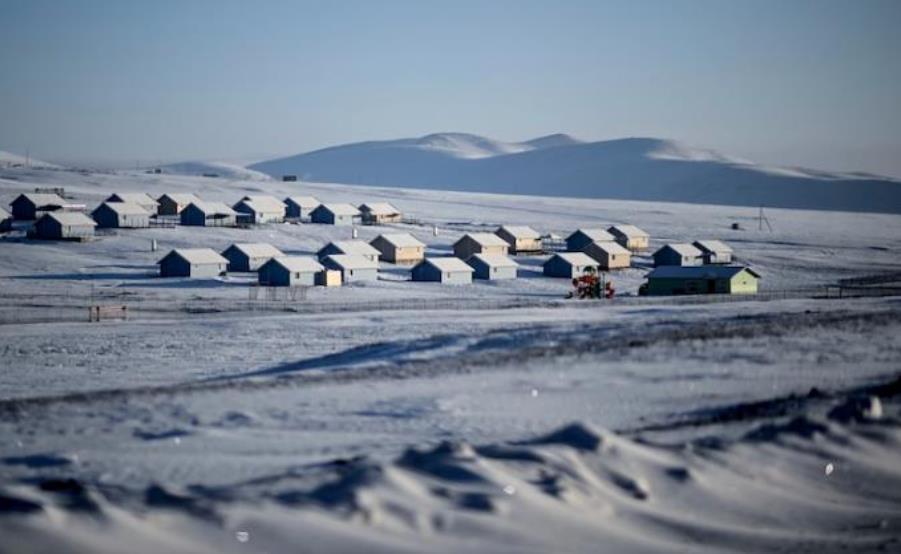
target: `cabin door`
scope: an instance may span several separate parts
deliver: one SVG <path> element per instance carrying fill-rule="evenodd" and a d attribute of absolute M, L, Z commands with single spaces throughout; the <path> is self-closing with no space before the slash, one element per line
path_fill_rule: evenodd
<path fill-rule="evenodd" d="M 711 279 L 707 281 L 707 293 L 710 294 L 714 294 L 716 291 L 716 280 L 712 279 Z"/>

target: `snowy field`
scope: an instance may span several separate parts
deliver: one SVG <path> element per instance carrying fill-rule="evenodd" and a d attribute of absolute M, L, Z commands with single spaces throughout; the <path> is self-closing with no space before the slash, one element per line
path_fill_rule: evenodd
<path fill-rule="evenodd" d="M 2 169 L 0 197 L 4 204 L 35 187 L 64 187 L 76 202 L 92 207 L 113 192 L 188 192 L 232 204 L 245 194 L 309 194 L 327 202 L 389 201 L 421 223 L 359 228 L 363 240 L 390 230 L 409 231 L 428 244 L 428 255 L 447 255 L 461 233 L 511 223 L 565 236 L 577 228 L 632 222 L 652 234 L 652 250 L 666 242 L 721 238 L 735 248 L 738 259 L 761 273 L 764 297 L 732 302 L 685 302 L 634 297 L 652 263 L 648 255 L 636 257 L 632 269 L 611 274 L 621 299 L 611 303 L 563 300 L 570 283 L 541 276 L 542 257 L 519 257 L 520 280 L 458 287 L 409 282 L 409 269 L 383 264 L 380 281 L 332 289 L 313 288 L 304 299 L 252 299 L 247 274 L 209 280 L 159 279 L 155 262 L 171 248 L 208 246 L 220 251 L 233 242 L 269 242 L 290 254 L 312 254 L 330 240 L 350 238 L 350 227 L 279 224 L 250 229 L 188 228 L 121 230 L 86 243 L 38 242 L 13 235 L 0 239 L 0 503 L 0 552 L 120 551 L 123 540 L 135 551 L 211 552 L 356 550 L 401 551 L 594 552 L 602 543 L 614 551 L 862 551 L 899 548 L 901 533 L 900 375 L 901 297 L 822 299 L 803 292 L 848 278 L 901 271 L 901 216 L 766 209 L 772 230 L 758 230 L 757 208 L 546 198 L 144 174 Z M 129 305 L 130 320 L 87 324 L 87 305 L 93 302 Z"/>

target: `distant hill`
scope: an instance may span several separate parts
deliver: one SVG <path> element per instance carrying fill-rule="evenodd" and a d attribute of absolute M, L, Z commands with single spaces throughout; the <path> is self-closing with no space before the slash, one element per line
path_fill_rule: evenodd
<path fill-rule="evenodd" d="M 163 173 L 194 176 L 211 175 L 216 175 L 223 178 L 245 180 L 267 180 L 270 178 L 267 174 L 244 167 L 238 164 L 226 162 L 212 161 L 188 161 L 164 165 L 160 167 Z"/>
<path fill-rule="evenodd" d="M 33 168 L 60 169 L 60 166 L 32 158 L 28 158 L 24 156 L 5 151 L 0 151 L 0 167 L 29 167 Z"/>
<path fill-rule="evenodd" d="M 674 141 L 654 138 L 631 138 L 587 143 L 561 133 L 518 143 L 508 143 L 466 133 L 440 133 L 417 138 L 355 143 L 257 163 L 248 168 L 277 178 L 284 174 L 295 174 L 306 180 L 353 184 L 554 196 L 621 199 L 814 209 L 901 213 L 901 181 L 875 175 L 761 166 L 710 150 L 694 148 Z"/>

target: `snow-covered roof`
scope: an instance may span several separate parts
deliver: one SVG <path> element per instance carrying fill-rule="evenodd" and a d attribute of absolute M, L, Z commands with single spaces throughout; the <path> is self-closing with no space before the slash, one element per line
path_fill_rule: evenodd
<path fill-rule="evenodd" d="M 608 228 L 609 233 L 618 234 L 630 238 L 638 238 L 649 237 L 649 234 L 635 226 L 630 224 L 617 224 Z"/>
<path fill-rule="evenodd" d="M 360 205 L 359 210 L 368 212 L 377 215 L 393 215 L 401 213 L 398 209 L 391 204 L 386 202 L 374 202 L 372 203 L 365 203 Z"/>
<path fill-rule="evenodd" d="M 292 203 L 302 208 L 311 209 L 321 204 L 315 197 L 310 196 L 290 196 L 283 201 L 286 203 Z"/>
<path fill-rule="evenodd" d="M 581 252 L 562 252 L 554 255 L 548 262 L 549 262 L 555 258 L 559 258 L 574 266 L 597 266 L 598 262 L 586 254 Z"/>
<path fill-rule="evenodd" d="M 331 203 L 329 204 L 320 204 L 320 207 L 336 215 L 352 216 L 359 215 L 359 210 L 355 207 L 346 203 Z"/>
<path fill-rule="evenodd" d="M 467 237 L 469 237 L 481 246 L 508 246 L 507 242 L 496 235 L 492 233 L 485 233 L 468 233 L 459 239 L 456 244 L 462 241 Z"/>
<path fill-rule="evenodd" d="M 243 253 L 250 258 L 273 257 L 277 257 L 284 256 L 284 253 L 277 248 L 267 243 L 234 243 L 225 250 L 227 251 L 233 248 Z"/>
<path fill-rule="evenodd" d="M 325 260 L 330 261 L 343 269 L 378 269 L 378 263 L 364 256 L 356 254 L 334 254 L 326 257 Z"/>
<path fill-rule="evenodd" d="M 99 208 L 105 206 L 120 215 L 149 215 L 148 211 L 144 206 L 130 202 L 105 202 L 98 207 Z"/>
<path fill-rule="evenodd" d="M 131 193 L 115 193 L 109 196 L 105 201 L 109 203 L 114 202 L 132 203 L 142 205 L 155 205 L 158 203 L 147 194 L 142 192 L 135 192 Z"/>
<path fill-rule="evenodd" d="M 10 218 L 11 214 L 1 207 L 0 208 L 0 220 L 4 220 Z"/>
<path fill-rule="evenodd" d="M 226 264 L 227 260 L 210 248 L 190 248 L 186 249 L 175 249 L 171 251 L 163 259 L 173 255 L 177 256 L 192 264 Z"/>
<path fill-rule="evenodd" d="M 699 257 L 702 253 L 700 250 L 691 244 L 685 243 L 668 243 L 658 251 L 668 248 L 673 250 L 683 257 Z"/>
<path fill-rule="evenodd" d="M 200 201 L 200 198 L 196 195 L 192 193 L 165 193 L 159 197 L 157 201 L 161 202 L 163 198 L 167 198 L 180 205 L 186 205 L 191 203 Z"/>
<path fill-rule="evenodd" d="M 433 258 L 425 258 L 422 263 L 426 263 L 434 267 L 443 272 L 466 272 L 473 273 L 473 268 L 458 258 L 454 257 L 435 257 Z"/>
<path fill-rule="evenodd" d="M 276 263 L 289 271 L 296 272 L 315 272 L 322 271 L 324 268 L 317 260 L 309 256 L 285 256 L 273 258 L 269 263 Z"/>
<path fill-rule="evenodd" d="M 58 222 L 63 225 L 74 226 L 89 226 L 94 227 L 97 225 L 95 221 L 90 218 L 82 212 L 61 211 L 47 212 L 43 217 L 48 217 Z"/>
<path fill-rule="evenodd" d="M 205 214 L 213 214 L 236 215 L 236 212 L 231 208 L 221 202 L 207 201 L 194 201 L 189 204 L 193 205 Z"/>
<path fill-rule="evenodd" d="M 385 234 L 379 235 L 381 238 L 390 244 L 398 248 L 409 247 L 423 247 L 426 245 L 408 233 L 392 233 L 390 234 Z"/>
<path fill-rule="evenodd" d="M 266 195 L 247 195 L 240 200 L 253 209 L 258 212 L 282 212 L 285 210 L 285 206 L 283 202 L 272 196 Z"/>
<path fill-rule="evenodd" d="M 656 268 L 647 275 L 647 278 L 675 278 L 698 279 L 714 279 L 731 278 L 742 271 L 747 271 L 755 277 L 760 278 L 760 275 L 755 271 L 749 268 L 742 266 L 724 266 L 707 265 L 705 266 L 663 266 Z"/>
<path fill-rule="evenodd" d="M 602 241 L 598 242 L 591 242 L 586 248 L 586 250 L 594 248 L 613 255 L 623 255 L 630 254 L 630 251 L 613 241 Z"/>
<path fill-rule="evenodd" d="M 355 254 L 369 256 L 377 256 L 381 253 L 368 243 L 362 240 L 341 240 L 330 242 L 325 248 L 329 246 L 333 246 L 339 251 L 344 254 Z"/>
<path fill-rule="evenodd" d="M 67 203 L 63 198 L 56 194 L 50 193 L 23 193 L 17 198 L 24 198 L 26 199 L 36 206 L 55 205 L 63 205 Z"/>
<path fill-rule="evenodd" d="M 519 264 L 509 257 L 499 254 L 483 254 L 474 254 L 469 260 L 477 259 L 489 267 L 519 267 Z"/>
<path fill-rule="evenodd" d="M 613 241 L 615 237 L 605 230 L 599 228 L 581 229 L 581 228 L 576 231 L 567 237 L 567 240 L 572 238 L 578 234 L 583 234 L 595 242 Z"/>
<path fill-rule="evenodd" d="M 516 239 L 537 239 L 541 237 L 539 233 L 530 227 L 522 225 L 504 225 L 499 228 L 497 232 L 504 231 Z"/>
<path fill-rule="evenodd" d="M 732 253 L 733 249 L 721 241 L 717 240 L 698 240 L 693 243 L 693 246 L 704 252 L 715 253 Z"/>

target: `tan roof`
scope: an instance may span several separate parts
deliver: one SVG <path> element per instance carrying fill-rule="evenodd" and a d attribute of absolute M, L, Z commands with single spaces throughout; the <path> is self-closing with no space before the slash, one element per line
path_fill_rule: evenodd
<path fill-rule="evenodd" d="M 610 233 L 619 232 L 620 234 L 629 238 L 634 238 L 649 237 L 649 234 L 633 225 L 627 224 L 618 224 L 607 228 Z"/>
<path fill-rule="evenodd" d="M 276 263 L 289 271 L 296 272 L 316 272 L 321 271 L 325 268 L 314 258 L 309 256 L 286 256 L 273 258 L 269 263 Z"/>
<path fill-rule="evenodd" d="M 279 257 L 284 256 L 284 253 L 277 248 L 267 243 L 234 243 L 227 248 L 226 251 L 232 248 L 234 248 L 251 258 L 272 257 Z"/>
<path fill-rule="evenodd" d="M 407 247 L 425 247 L 425 244 L 420 241 L 410 234 L 408 233 L 392 233 L 388 234 L 382 234 L 378 236 L 390 244 L 398 248 Z"/>
<path fill-rule="evenodd" d="M 685 243 L 669 243 L 659 249 L 658 252 L 663 249 L 668 247 L 684 257 L 699 257 L 702 253 L 699 249 L 691 244 Z"/>
<path fill-rule="evenodd" d="M 541 237 L 539 233 L 530 227 L 522 225 L 503 225 L 498 230 L 498 232 L 502 230 L 506 232 L 517 239 L 537 239 Z"/>
<path fill-rule="evenodd" d="M 182 205 L 186 205 L 191 203 L 200 201 L 200 198 L 196 195 L 192 193 L 165 193 L 158 198 L 158 202 L 164 198 L 168 198 L 173 201 L 177 204 Z"/>
<path fill-rule="evenodd" d="M 370 213 L 378 215 L 392 215 L 401 213 L 398 209 L 389 203 L 385 202 L 374 202 L 372 203 L 365 203 L 360 205 L 359 210 L 362 211 L 367 211 Z"/>
<path fill-rule="evenodd" d="M 158 203 L 147 194 L 142 192 L 135 193 L 114 193 L 105 200 L 107 202 L 122 202 L 143 205 L 155 205 Z"/>
<path fill-rule="evenodd" d="M 37 206 L 52 205 L 63 205 L 67 203 L 63 198 L 56 194 L 50 193 L 25 193 L 19 196 L 24 197 Z"/>
<path fill-rule="evenodd" d="M 381 253 L 369 244 L 362 240 L 341 240 L 329 242 L 329 245 L 332 245 L 338 249 L 341 253 L 348 254 L 354 254 L 370 256 L 377 256 Z"/>
<path fill-rule="evenodd" d="M 595 248 L 599 249 L 609 254 L 622 255 L 630 254 L 630 251 L 614 241 L 603 241 L 599 242 L 592 242 L 584 249 Z"/>
<path fill-rule="evenodd" d="M 474 270 L 467 264 L 458 258 L 454 257 L 435 257 L 433 258 L 425 258 L 422 263 L 427 263 L 433 266 L 443 272 L 458 272 L 460 271 L 472 273 Z"/>
<path fill-rule="evenodd" d="M 554 257 L 558 257 L 575 266 L 597 266 L 598 262 L 584 253 L 580 252 L 562 252 L 554 255 Z"/>
<path fill-rule="evenodd" d="M 483 262 L 486 265 L 490 267 L 519 267 L 519 264 L 512 259 L 506 256 L 498 254 L 474 254 L 470 259 L 476 258 Z"/>
<path fill-rule="evenodd" d="M 585 235 L 595 242 L 613 241 L 615 237 L 606 230 L 598 228 L 591 228 L 587 229 L 579 229 L 566 238 L 571 238 L 575 235 L 580 233 Z"/>
<path fill-rule="evenodd" d="M 162 259 L 174 254 L 192 264 L 227 264 L 227 260 L 211 248 L 189 248 L 185 249 L 174 249 Z"/>
<path fill-rule="evenodd" d="M 469 237 L 480 245 L 483 246 L 502 246 L 507 247 L 508 243 L 493 233 L 467 233 L 458 240 L 456 244 L 468 237 Z"/>
<path fill-rule="evenodd" d="M 48 217 L 53 219 L 63 225 L 74 226 L 89 226 L 94 227 L 97 225 L 95 221 L 90 218 L 82 212 L 58 211 L 48 212 L 44 217 Z"/>
<path fill-rule="evenodd" d="M 310 209 L 317 207 L 321 203 L 315 197 L 309 196 L 291 196 L 286 198 L 284 202 L 287 203 L 291 202 L 303 208 Z"/>
<path fill-rule="evenodd" d="M 242 198 L 242 201 L 253 209 L 258 212 L 284 212 L 285 206 L 283 202 L 272 196 L 266 195 L 248 195 Z"/>
<path fill-rule="evenodd" d="M 231 208 L 221 202 L 205 201 L 196 201 L 190 203 L 206 214 L 217 214 L 236 215 L 236 212 Z"/>
<path fill-rule="evenodd" d="M 329 204 L 320 204 L 320 206 L 336 215 L 351 215 L 349 216 L 359 215 L 359 210 L 355 207 L 349 204 L 345 203 L 331 203 Z"/>
<path fill-rule="evenodd" d="M 705 252 L 720 253 L 732 253 L 733 249 L 720 240 L 698 240 L 693 243 L 693 246 Z"/>
<path fill-rule="evenodd" d="M 328 260 L 336 264 L 343 269 L 378 269 L 378 263 L 364 256 L 356 254 L 334 254 L 326 257 L 325 260 Z"/>
<path fill-rule="evenodd" d="M 119 215 L 149 215 L 148 209 L 138 204 L 130 202 L 105 202 L 100 206 L 106 206 Z"/>

